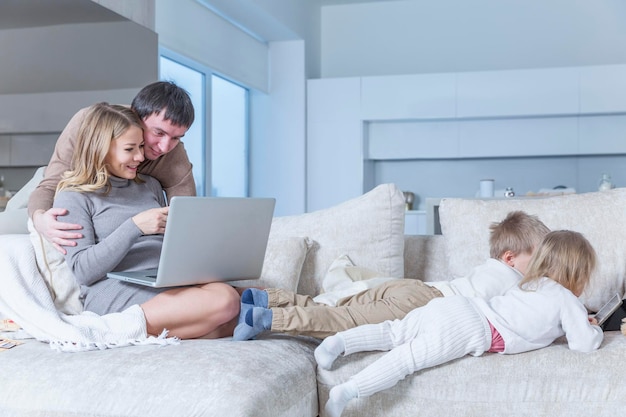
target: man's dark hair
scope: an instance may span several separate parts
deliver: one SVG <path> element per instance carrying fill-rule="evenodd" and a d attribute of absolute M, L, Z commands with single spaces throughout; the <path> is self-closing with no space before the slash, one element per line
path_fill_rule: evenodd
<path fill-rule="evenodd" d="M 188 93 L 184 89 L 169 81 L 159 81 L 148 85 L 140 90 L 131 103 L 131 108 L 136 111 L 142 120 L 154 114 L 160 115 L 161 111 L 165 110 L 164 119 L 169 121 L 175 125 L 189 128 L 194 120 L 194 108 Z"/>

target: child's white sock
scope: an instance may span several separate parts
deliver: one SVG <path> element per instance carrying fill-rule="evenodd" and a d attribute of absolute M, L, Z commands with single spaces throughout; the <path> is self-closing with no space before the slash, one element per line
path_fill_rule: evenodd
<path fill-rule="evenodd" d="M 325 411 L 329 417 L 340 417 L 348 402 L 358 396 L 358 389 L 356 383 L 352 380 L 348 380 L 348 381 L 332 388 L 329 394 L 329 399 L 325 406 Z"/>
<path fill-rule="evenodd" d="M 345 342 L 339 334 L 327 337 L 315 350 L 314 355 L 318 365 L 323 369 L 330 369 L 338 356 L 345 352 Z"/>

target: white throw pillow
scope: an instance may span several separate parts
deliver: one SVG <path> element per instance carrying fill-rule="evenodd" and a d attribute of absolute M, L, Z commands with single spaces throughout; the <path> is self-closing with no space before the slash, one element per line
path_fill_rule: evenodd
<path fill-rule="evenodd" d="M 286 238 L 270 238 L 267 247 L 262 271 L 260 279 L 256 280 L 245 280 L 230 282 L 230 284 L 236 287 L 246 287 L 279 288 L 294 292 L 297 290 L 302 268 L 308 251 L 312 244 L 311 240 L 305 237 L 288 237 Z"/>
<path fill-rule="evenodd" d="M 484 262 L 489 256 L 489 224 L 503 219 L 510 211 L 521 210 L 537 216 L 552 230 L 573 230 L 582 233 L 592 244 L 597 254 L 598 263 L 590 284 L 581 298 L 589 310 L 596 311 L 617 291 L 622 295 L 626 292 L 626 188 L 607 191 L 539 198 L 500 199 L 496 200 L 448 199 L 442 200 L 439 209 L 440 223 L 445 240 L 451 278 L 464 276 L 475 266 Z"/>
<path fill-rule="evenodd" d="M 348 253 L 353 262 L 361 267 L 380 272 L 384 277 L 404 277 L 404 222 L 405 206 L 403 194 L 394 184 L 383 184 L 363 195 L 330 208 L 295 216 L 276 217 L 273 221 L 270 233 L 270 238 L 290 236 L 307 236 L 314 241 L 305 261 L 298 287 L 298 293 L 315 296 L 321 293 L 323 279 L 333 261 L 342 255 Z"/>

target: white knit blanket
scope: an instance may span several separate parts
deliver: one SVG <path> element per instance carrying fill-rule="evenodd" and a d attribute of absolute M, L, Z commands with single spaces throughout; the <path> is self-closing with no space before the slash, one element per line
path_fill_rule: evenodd
<path fill-rule="evenodd" d="M 73 315 L 62 313 L 57 310 L 45 281 L 37 266 L 35 252 L 28 234 L 21 235 L 0 235 L 0 318 L 10 318 L 18 324 L 31 336 L 38 340 L 50 343 L 51 347 L 58 350 L 71 352 L 129 346 L 141 344 L 169 344 L 178 343 L 178 339 L 166 337 L 166 331 L 158 337 L 147 337 L 146 332 L 145 318 L 140 307 L 135 305 L 122 312 L 100 316 L 90 312 L 83 312 Z"/>

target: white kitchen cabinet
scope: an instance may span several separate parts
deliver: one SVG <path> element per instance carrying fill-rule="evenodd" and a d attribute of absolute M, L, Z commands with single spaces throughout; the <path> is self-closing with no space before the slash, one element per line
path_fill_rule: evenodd
<path fill-rule="evenodd" d="M 561 117 L 557 118 L 532 118 L 481 120 L 459 121 L 459 157 L 466 158 L 486 158 L 509 157 L 566 155 L 574 155 L 578 153 L 578 117 Z"/>
<path fill-rule="evenodd" d="M 12 134 L 0 135 L 0 166 L 11 167 L 38 166 L 47 165 L 52 155 L 59 133 L 51 133 L 49 134 Z"/>
<path fill-rule="evenodd" d="M 509 117 L 577 114 L 579 110 L 578 85 L 579 72 L 577 68 L 558 68 L 554 69 L 539 69 L 457 73 L 457 117 L 462 118 L 491 117 Z"/>
<path fill-rule="evenodd" d="M 0 166 L 8 166 L 10 163 L 11 135 L 0 135 Z"/>
<path fill-rule="evenodd" d="M 373 122 L 367 124 L 368 132 L 366 158 L 375 160 L 450 158 L 457 158 L 459 154 L 457 121 L 453 120 L 441 121 L 436 121 L 404 122 L 393 123 L 385 122 Z"/>
<path fill-rule="evenodd" d="M 580 113 L 603 113 L 626 112 L 626 65 L 611 65 L 609 66 L 598 66 L 582 67 L 580 70 Z"/>
<path fill-rule="evenodd" d="M 38 166 L 47 165 L 52 155 L 58 136 L 57 132 L 52 134 L 21 134 L 12 136 L 11 147 L 11 160 L 10 164 L 13 166 Z"/>
<path fill-rule="evenodd" d="M 580 180 L 581 188 L 590 189 L 584 178 L 601 174 L 605 162 L 618 166 L 626 153 L 626 64 L 591 67 L 548 68 L 442 74 L 401 75 L 309 80 L 307 95 L 307 211 L 325 208 L 367 191 L 381 179 L 394 180 L 388 172 L 404 172 L 398 183 L 416 171 L 432 183 L 432 175 L 437 177 L 437 187 L 426 188 L 426 197 L 447 193 L 446 189 L 460 189 L 458 183 L 467 180 L 477 184 L 480 178 L 507 177 L 509 183 L 513 177 L 507 161 L 514 159 L 521 178 L 529 168 L 539 178 L 544 173 L 555 184 L 569 184 Z M 441 168 L 453 163 L 464 171 L 447 170 L 442 175 Z M 520 187 L 531 191 L 539 186 L 520 183 Z"/>
<path fill-rule="evenodd" d="M 579 121 L 579 153 L 585 155 L 620 154 L 626 154 L 626 115 L 604 115 L 602 116 L 595 116 L 581 117 Z"/>
<path fill-rule="evenodd" d="M 427 74 L 366 77 L 361 78 L 361 112 L 360 116 L 362 120 L 387 120 L 449 118 L 455 117 L 455 100 L 456 88 L 455 74 Z"/>

